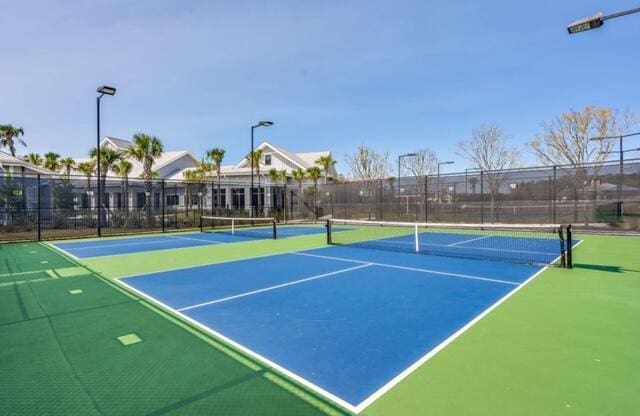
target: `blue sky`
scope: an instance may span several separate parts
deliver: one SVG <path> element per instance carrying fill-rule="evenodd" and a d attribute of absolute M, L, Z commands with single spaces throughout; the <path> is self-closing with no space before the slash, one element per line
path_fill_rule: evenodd
<path fill-rule="evenodd" d="M 95 89 L 104 83 L 118 87 L 118 95 L 103 99 L 102 134 L 127 138 L 140 131 L 161 137 L 167 150 L 189 149 L 200 156 L 205 149 L 217 146 L 227 149 L 227 163 L 235 163 L 249 151 L 250 124 L 265 118 L 277 123 L 273 128 L 257 130 L 256 140 L 267 139 L 295 151 L 332 150 L 339 163 L 340 172 L 348 170 L 343 155 L 364 144 L 392 156 L 425 147 L 435 149 L 440 157 L 458 162 L 449 171 L 462 170 L 470 165 L 454 153 L 456 141 L 469 137 L 472 129 L 483 122 L 497 122 L 511 135 L 514 145 L 522 148 L 540 129 L 540 124 L 567 110 L 592 105 L 629 109 L 640 115 L 640 14 L 608 21 L 602 29 L 571 36 L 565 32 L 567 23 L 599 11 L 611 13 L 639 6 L 631 1 L 538 0 L 534 2 L 492 1 L 319 1 L 230 2 L 153 0 L 27 1 L 4 0 L 0 20 L 4 61 L 0 68 L 0 122 L 23 126 L 28 147 L 19 153 L 56 151 L 64 156 L 84 157 L 95 141 Z M 534 156 L 525 152 L 528 162 L 535 163 Z"/>

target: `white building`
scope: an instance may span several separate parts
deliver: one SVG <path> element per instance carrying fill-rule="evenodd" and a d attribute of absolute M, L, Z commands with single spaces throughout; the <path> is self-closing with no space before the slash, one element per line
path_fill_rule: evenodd
<path fill-rule="evenodd" d="M 219 186 L 213 186 L 188 197 L 184 184 L 186 172 L 197 168 L 199 160 L 191 151 L 165 151 L 153 164 L 152 171 L 157 172 L 157 178 L 164 181 L 164 192 L 156 181 L 153 193 L 152 200 L 154 208 L 159 208 L 163 191 L 165 208 L 184 207 L 187 202 L 192 206 L 197 206 L 199 198 L 203 198 L 204 205 L 235 210 L 241 210 L 250 208 L 250 196 L 251 168 L 249 162 L 244 158 L 234 165 L 224 165 L 221 170 L 220 199 L 217 195 Z M 254 204 L 260 199 L 260 207 L 281 207 L 284 200 L 282 196 L 283 183 L 272 184 L 267 173 L 272 169 L 283 170 L 287 173 L 287 185 L 293 184 L 292 172 L 297 169 L 305 170 L 316 165 L 319 158 L 330 155 L 329 151 L 298 153 L 293 152 L 265 141 L 255 149 L 263 151 L 259 169 L 254 169 Z M 130 189 L 126 197 L 118 185 L 114 185 L 114 179 L 110 179 L 106 189 L 109 207 L 122 208 L 126 206 L 133 208 L 143 208 L 146 195 L 142 182 L 138 180 L 143 172 L 143 164 L 134 159 L 130 159 L 134 167 L 130 175 Z M 102 139 L 101 145 L 125 153 L 132 145 L 131 141 L 110 137 Z M 92 198 L 85 196 L 82 199 L 82 207 L 87 208 L 93 204 Z M 328 178 L 336 177 L 337 173 L 333 167 L 328 174 Z M 107 176 L 118 177 L 114 172 L 109 172 Z M 218 176 L 214 173 L 212 181 Z M 261 186 L 258 194 L 258 182 Z M 74 175 L 81 175 L 76 170 Z M 78 164 L 84 160 L 77 160 Z"/>

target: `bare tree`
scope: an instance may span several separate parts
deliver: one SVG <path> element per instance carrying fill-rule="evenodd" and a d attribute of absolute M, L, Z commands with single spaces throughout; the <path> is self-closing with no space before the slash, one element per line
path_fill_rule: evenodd
<path fill-rule="evenodd" d="M 515 148 L 509 146 L 509 138 L 501 128 L 495 123 L 486 123 L 473 130 L 471 139 L 458 141 L 456 154 L 468 160 L 475 166 L 483 171 L 483 180 L 488 186 L 491 200 L 490 211 L 491 222 L 495 220 L 495 212 L 496 198 L 499 194 L 501 185 L 508 175 L 502 170 L 518 167 L 521 163 L 521 156 L 519 151 Z"/>
<path fill-rule="evenodd" d="M 436 152 L 428 148 L 424 148 L 410 153 L 415 156 L 402 157 L 402 166 L 412 174 L 415 178 L 416 191 L 414 195 L 416 196 L 418 205 L 426 204 L 427 202 L 426 186 L 427 176 L 433 174 L 437 171 L 438 163 L 438 158 Z"/>
<path fill-rule="evenodd" d="M 565 165 L 580 166 L 588 163 L 601 162 L 607 159 L 607 153 L 611 151 L 614 145 L 614 141 L 590 141 L 590 138 L 596 137 L 613 136 L 621 134 L 633 125 L 634 115 L 628 111 L 621 116 L 617 110 L 610 108 L 598 108 L 589 106 L 581 111 L 569 111 L 542 125 L 542 131 L 528 144 L 541 163 L 548 165 Z"/>
<path fill-rule="evenodd" d="M 375 193 L 382 181 L 390 175 L 390 168 L 388 158 L 388 153 L 379 153 L 361 144 L 355 153 L 345 155 L 346 160 L 351 170 L 351 174 L 355 180 L 362 181 L 361 195 L 369 199 L 374 202 Z M 371 220 L 371 208 L 372 204 L 370 202 L 368 216 Z"/>
<path fill-rule="evenodd" d="M 379 153 L 363 145 L 360 145 L 355 153 L 344 155 L 350 168 L 352 176 L 357 180 L 364 181 L 374 181 L 379 179 L 383 179 L 389 176 L 390 170 L 388 159 L 388 153 Z"/>
<path fill-rule="evenodd" d="M 540 162 L 546 165 L 570 165 L 573 174 L 568 178 L 572 187 L 574 195 L 579 193 L 583 202 L 583 213 L 585 225 L 589 222 L 587 194 L 592 186 L 593 178 L 599 174 L 602 165 L 615 145 L 615 141 L 609 140 L 591 141 L 590 139 L 596 137 L 614 136 L 623 134 L 635 123 L 635 116 L 629 111 L 622 114 L 617 110 L 612 108 L 599 108 L 592 106 L 587 106 L 583 111 L 577 111 L 571 110 L 542 125 L 542 131 L 528 145 Z M 579 198 L 574 196 L 574 220 L 577 221 Z"/>

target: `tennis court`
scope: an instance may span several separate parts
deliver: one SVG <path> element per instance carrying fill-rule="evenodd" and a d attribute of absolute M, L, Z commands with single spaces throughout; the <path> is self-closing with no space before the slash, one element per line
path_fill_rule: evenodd
<path fill-rule="evenodd" d="M 68 242 L 63 242 L 51 244 L 56 248 L 77 259 L 137 253 L 150 251 L 178 249 L 220 244 L 239 243 L 259 239 L 267 239 L 272 238 L 272 228 L 267 227 L 253 227 L 249 230 L 240 230 L 231 234 L 230 228 L 214 232 L 184 233 L 165 234 L 141 237 L 117 237 L 105 239 Z M 307 235 L 325 234 L 324 226 L 303 225 L 294 225 L 290 226 L 278 226 L 277 238 L 288 238 Z"/>
<path fill-rule="evenodd" d="M 374 242 L 383 245 L 410 242 L 415 236 L 395 236 L 379 239 L 364 239 L 360 229 L 353 228 L 351 233 L 336 233 L 346 240 L 355 236 L 365 245 L 351 244 L 122 278 L 120 283 L 267 364 L 353 412 L 361 411 L 503 301 L 540 273 L 546 266 L 422 254 L 404 250 L 372 250 L 365 246 Z M 502 251 L 510 261 L 516 253 L 526 260 L 530 253 L 522 249 L 510 250 L 518 238 L 513 236 L 471 237 L 468 233 L 438 232 L 419 236 L 430 240 L 435 246 L 466 247 L 468 255 L 477 256 L 478 249 L 492 253 Z M 535 261 L 552 263 L 558 261 L 560 245 L 554 253 L 549 240 L 530 239 L 530 251 L 545 253 Z M 478 247 L 480 240 L 488 247 Z"/>

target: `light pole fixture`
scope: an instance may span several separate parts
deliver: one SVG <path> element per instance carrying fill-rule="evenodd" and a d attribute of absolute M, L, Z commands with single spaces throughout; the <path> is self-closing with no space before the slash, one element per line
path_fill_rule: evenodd
<path fill-rule="evenodd" d="M 636 8 L 605 16 L 602 12 L 599 12 L 595 15 L 578 20 L 572 23 L 567 26 L 567 30 L 569 34 L 573 34 L 590 30 L 600 28 L 604 23 L 607 20 L 632 14 L 640 12 L 640 8 Z"/>
<path fill-rule="evenodd" d="M 251 126 L 251 139 L 250 162 L 251 171 L 250 206 L 250 216 L 253 217 L 254 215 L 253 186 L 254 188 L 254 165 L 253 167 L 254 159 L 254 129 L 260 127 L 268 127 L 273 126 L 274 123 L 270 121 L 259 121 L 258 124 Z M 260 198 L 260 191 L 258 188 L 258 205 Z"/>
<path fill-rule="evenodd" d="M 623 190 L 622 185 L 623 176 L 624 156 L 625 150 L 623 150 L 623 139 L 627 137 L 640 136 L 640 131 L 635 133 L 625 134 L 626 135 L 608 136 L 595 137 L 588 139 L 591 141 L 602 141 L 606 140 L 619 139 L 619 177 L 617 186 L 618 190 L 618 198 L 617 215 L 620 219 L 624 214 Z M 635 150 L 634 148 L 629 150 Z M 600 153 L 606 153 L 605 151 Z"/>
<path fill-rule="evenodd" d="M 97 195 L 98 215 L 97 228 L 98 236 L 101 237 L 101 224 L 102 220 L 101 211 L 101 194 L 102 196 L 101 187 L 101 160 L 100 137 L 100 100 L 105 95 L 114 96 L 116 93 L 116 88 L 104 85 L 98 88 L 97 91 L 99 94 L 96 99 L 97 109 L 97 133 L 96 142 L 97 172 L 98 185 L 97 188 Z"/>
<path fill-rule="evenodd" d="M 453 164 L 456 162 L 452 161 L 447 161 L 443 162 L 438 162 L 437 169 L 437 202 L 440 203 L 441 201 L 440 177 L 440 166 L 443 165 Z"/>
<path fill-rule="evenodd" d="M 398 196 L 400 193 L 401 171 L 401 160 L 406 157 L 417 157 L 417 153 L 405 153 L 407 154 L 399 155 L 398 158 Z"/>

